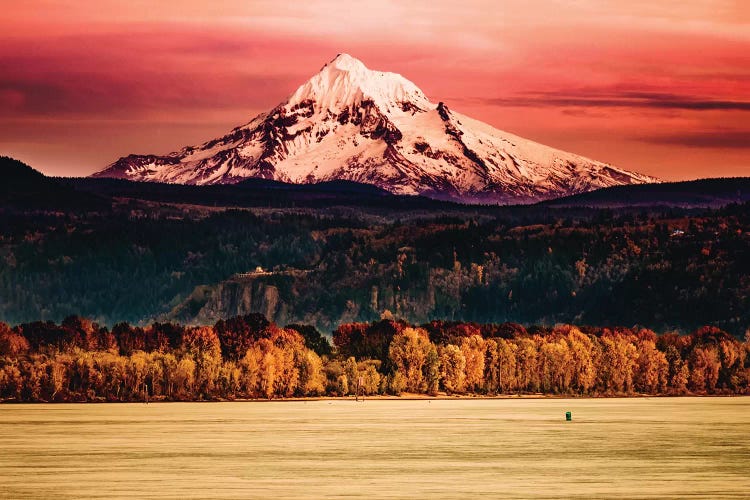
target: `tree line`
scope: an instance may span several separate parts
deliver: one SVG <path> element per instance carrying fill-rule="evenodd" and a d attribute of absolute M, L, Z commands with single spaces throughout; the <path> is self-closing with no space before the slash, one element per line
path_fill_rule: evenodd
<path fill-rule="evenodd" d="M 218 321 L 214 326 L 187 326 L 171 323 L 154 323 L 144 328 L 120 322 L 111 329 L 74 315 L 59 323 L 33 322 L 12 327 L 0 322 L 0 401 L 101 401 L 202 400 L 363 395 L 415 393 L 420 394 L 547 394 L 577 396 L 725 394 L 750 394 L 750 338 L 743 342 L 716 327 L 703 327 L 686 336 L 670 333 L 659 335 L 648 329 L 579 327 L 570 325 L 528 328 L 514 323 L 493 324 L 435 321 L 419 326 L 396 320 L 343 324 L 333 332 L 333 346 L 315 327 L 293 324 L 283 328 L 256 314 Z"/>

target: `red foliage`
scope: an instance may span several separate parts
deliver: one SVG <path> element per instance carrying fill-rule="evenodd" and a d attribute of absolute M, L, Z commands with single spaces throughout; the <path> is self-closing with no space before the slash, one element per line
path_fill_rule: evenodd
<path fill-rule="evenodd" d="M 278 328 L 267 320 L 263 315 L 255 313 L 255 314 L 234 317 L 227 320 L 221 320 L 216 323 L 214 327 L 221 344 L 222 356 L 229 359 L 234 360 L 242 358 L 253 343 L 258 339 L 271 337 L 271 329 Z"/>

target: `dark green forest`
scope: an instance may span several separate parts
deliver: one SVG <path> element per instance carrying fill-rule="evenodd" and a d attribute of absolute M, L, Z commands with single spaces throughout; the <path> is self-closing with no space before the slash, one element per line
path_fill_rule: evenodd
<path fill-rule="evenodd" d="M 126 200 L 110 212 L 0 213 L 0 320 L 13 324 L 40 319 L 59 321 L 71 314 L 82 314 L 108 326 L 123 320 L 139 324 L 155 319 L 210 323 L 227 316 L 259 311 L 282 323 L 305 322 L 329 332 L 342 322 L 369 321 L 390 316 L 418 322 L 436 319 L 552 325 L 561 322 L 606 326 L 637 325 L 661 331 L 690 331 L 702 325 L 714 325 L 741 337 L 750 324 L 750 207 L 742 205 L 693 213 L 669 209 L 632 212 L 514 209 L 410 215 L 397 212 L 384 214 L 353 210 L 275 209 L 191 209 Z M 259 266 L 268 272 L 234 278 Z"/>
<path fill-rule="evenodd" d="M 552 325 L 563 323 L 608 327 L 621 326 L 687 333 L 707 324 L 742 338 L 750 325 L 750 204 L 730 204 L 720 208 L 670 208 L 658 197 L 647 207 L 641 192 L 637 207 L 608 208 L 531 206 L 463 206 L 415 197 L 395 197 L 376 189 L 350 183 L 332 183 L 302 187 L 262 181 L 210 188 L 82 179 L 53 180 L 14 160 L 0 158 L 3 175 L 9 182 L 0 191 L 0 321 L 15 324 L 39 320 L 60 321 L 70 315 L 82 315 L 108 327 L 123 321 L 142 326 L 154 321 L 177 321 L 184 324 L 211 324 L 228 317 L 259 312 L 278 324 L 307 323 L 328 334 L 344 323 L 394 318 L 420 324 L 435 320 Z M 740 200 L 744 179 L 715 182 L 703 181 L 669 186 L 667 202 L 678 192 L 682 201 L 704 191 L 725 201 L 731 188 Z"/>

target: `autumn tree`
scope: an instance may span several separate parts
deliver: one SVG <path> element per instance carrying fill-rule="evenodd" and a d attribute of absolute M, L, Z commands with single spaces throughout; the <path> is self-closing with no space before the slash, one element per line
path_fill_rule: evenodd
<path fill-rule="evenodd" d="M 444 388 L 448 393 L 462 393 L 465 389 L 466 374 L 465 373 L 466 361 L 462 351 L 458 346 L 451 344 L 439 347 L 439 353 L 441 372 L 441 381 Z"/>
<path fill-rule="evenodd" d="M 222 356 L 229 360 L 237 360 L 243 357 L 250 346 L 257 340 L 269 337 L 270 333 L 268 330 L 272 324 L 261 314 L 254 313 L 248 315 L 235 317 L 225 320 L 220 320 L 213 326 L 220 342 Z"/>
<path fill-rule="evenodd" d="M 598 385 L 605 393 L 628 393 L 632 391 L 634 370 L 637 362 L 637 350 L 629 336 L 613 332 L 608 332 L 600 338 L 602 351 L 600 365 L 598 372 Z"/>
<path fill-rule="evenodd" d="M 145 329 L 144 333 L 147 340 L 146 350 L 151 351 L 169 352 L 175 350 L 180 346 L 184 332 L 184 327 L 180 325 L 172 323 L 163 323 L 155 322 Z"/>
<path fill-rule="evenodd" d="M 177 399 L 193 399 L 195 392 L 195 388 L 197 367 L 195 362 L 190 355 L 184 355 L 179 361 L 175 367 L 173 372 L 170 377 L 172 381 L 174 394 Z"/>
<path fill-rule="evenodd" d="M 18 357 L 28 352 L 30 348 L 29 342 L 23 335 L 12 329 L 5 323 L 0 322 L 0 356 L 5 356 Z"/>
<path fill-rule="evenodd" d="M 426 331 L 422 329 L 409 327 L 394 336 L 389 349 L 389 356 L 397 373 L 405 378 L 405 389 L 409 392 L 421 392 L 426 388 L 423 369 L 432 345 Z"/>
<path fill-rule="evenodd" d="M 196 365 L 195 378 L 196 390 L 205 397 L 210 397 L 215 387 L 222 361 L 219 339 L 213 327 L 204 326 L 186 329 L 182 337 L 181 347 L 185 354 L 189 355 Z"/>
<path fill-rule="evenodd" d="M 683 360 L 679 350 L 674 344 L 666 345 L 665 351 L 663 351 L 668 364 L 668 387 L 670 392 L 676 394 L 683 394 L 686 392 L 690 374 L 689 368 L 686 361 Z"/>
<path fill-rule="evenodd" d="M 7 399 L 20 399 L 23 388 L 24 382 L 18 363 L 14 362 L 15 363 L 7 363 L 0 367 L 0 397 Z"/>
<path fill-rule="evenodd" d="M 76 316 L 68 316 L 63 321 L 61 325 L 65 338 L 64 342 L 66 348 L 78 348 L 90 351 L 99 349 L 99 334 L 100 326 L 88 319 Z"/>
<path fill-rule="evenodd" d="M 464 370 L 465 376 L 464 384 L 465 390 L 474 392 L 478 391 L 482 388 L 484 380 L 485 360 L 485 340 L 480 336 L 475 334 L 461 339 L 460 349 L 463 355 L 465 362 L 465 366 Z"/>
<path fill-rule="evenodd" d="M 654 340 L 640 340 L 637 344 L 637 356 L 634 379 L 635 387 L 637 391 L 651 394 L 657 394 L 665 392 L 669 378 L 669 363 L 665 354 L 657 349 Z"/>
<path fill-rule="evenodd" d="M 220 394 L 224 397 L 233 399 L 239 391 L 242 378 L 241 369 L 236 361 L 226 361 L 221 365 L 218 377 L 218 385 Z"/>
<path fill-rule="evenodd" d="M 689 384 L 689 388 L 693 391 L 701 393 L 714 391 L 718 382 L 721 365 L 716 346 L 703 346 L 694 348 L 689 359 L 690 373 Z"/>
<path fill-rule="evenodd" d="M 384 378 L 380 372 L 381 362 L 378 360 L 364 360 L 359 362 L 358 363 L 358 372 L 360 377 L 362 377 L 362 383 L 361 388 L 364 395 L 372 395 L 384 392 L 383 382 Z"/>
<path fill-rule="evenodd" d="M 584 333 L 578 327 L 572 326 L 567 329 L 565 337 L 570 355 L 570 369 L 571 373 L 570 388 L 578 394 L 587 394 L 592 390 L 596 383 L 598 365 L 600 352 L 597 345 L 590 336 Z"/>
<path fill-rule="evenodd" d="M 573 358 L 569 349 L 567 342 L 562 338 L 554 338 L 548 339 L 540 338 L 539 351 L 539 375 L 542 392 L 563 393 L 568 392 L 571 386 Z"/>
<path fill-rule="evenodd" d="M 54 401 L 59 393 L 66 387 L 68 378 L 68 368 L 66 364 L 56 356 L 54 356 L 43 362 L 45 374 L 43 382 L 44 388 L 44 392 L 49 395 L 49 400 Z"/>
<path fill-rule="evenodd" d="M 302 354 L 299 360 L 299 384 L 302 395 L 309 396 L 315 396 L 323 394 L 325 390 L 326 380 L 325 374 L 323 370 L 323 363 L 320 357 L 313 350 L 307 349 Z"/>
<path fill-rule="evenodd" d="M 532 338 L 527 337 L 523 337 L 516 340 L 517 349 L 516 352 L 516 376 L 519 389 L 524 391 L 533 392 L 537 392 L 540 386 L 539 373 L 539 355 L 536 341 Z"/>
<path fill-rule="evenodd" d="M 491 393 L 496 393 L 500 392 L 505 393 L 517 390 L 518 386 L 517 379 L 517 373 L 516 352 L 518 348 L 515 342 L 497 337 L 486 340 L 485 386 L 487 391 Z"/>
<path fill-rule="evenodd" d="M 440 359 L 437 348 L 434 344 L 430 343 L 425 361 L 423 370 L 424 374 L 425 389 L 428 394 L 435 395 L 439 392 L 440 374 Z"/>
<path fill-rule="evenodd" d="M 356 359 L 352 355 L 345 360 L 343 367 L 343 373 L 346 378 L 347 384 L 347 394 L 354 394 L 358 388 L 359 372 L 357 363 Z"/>
<path fill-rule="evenodd" d="M 65 341 L 66 337 L 64 329 L 51 321 L 38 321 L 18 326 L 18 331 L 25 337 L 29 344 L 31 350 L 38 352 L 49 350 L 63 350 L 65 347 Z"/>
<path fill-rule="evenodd" d="M 304 339 L 306 347 L 313 350 L 318 356 L 330 356 L 332 353 L 332 348 L 327 338 L 320 333 L 314 326 L 297 324 L 292 324 L 285 327 L 299 333 Z"/>
<path fill-rule="evenodd" d="M 407 381 L 402 372 L 398 371 L 394 371 L 387 378 L 387 382 L 386 384 L 388 393 L 397 396 L 402 394 L 406 389 L 407 385 Z"/>
<path fill-rule="evenodd" d="M 276 394 L 285 397 L 293 396 L 299 390 L 300 382 L 299 361 L 308 350 L 305 346 L 305 341 L 301 334 L 294 330 L 275 327 L 271 333 L 271 339 L 276 349 L 278 376 L 276 386 Z"/>
<path fill-rule="evenodd" d="M 719 387 L 726 388 L 735 391 L 742 386 L 745 375 L 745 363 L 747 354 L 744 345 L 738 342 L 732 340 L 722 339 L 719 343 L 719 355 L 721 363 L 721 368 L 719 376 Z"/>
<path fill-rule="evenodd" d="M 333 340 L 339 354 L 345 357 L 353 356 L 358 359 L 379 359 L 383 364 L 383 368 L 387 370 L 390 363 L 389 350 L 392 339 L 407 326 L 405 323 L 392 320 L 382 320 L 373 324 L 359 323 L 341 324 L 334 333 Z"/>
<path fill-rule="evenodd" d="M 118 342 L 120 354 L 128 356 L 135 351 L 142 351 L 146 350 L 146 336 L 143 328 L 135 327 L 123 322 L 115 325 L 112 329 L 112 334 L 114 335 Z"/>

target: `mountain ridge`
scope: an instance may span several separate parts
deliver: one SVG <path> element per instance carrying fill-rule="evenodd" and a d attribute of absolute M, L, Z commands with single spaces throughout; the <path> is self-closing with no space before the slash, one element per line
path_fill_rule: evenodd
<path fill-rule="evenodd" d="M 750 177 L 722 177 L 718 178 L 706 178 L 684 181 L 663 182 L 658 184 L 632 185 L 614 186 L 546 201 L 538 205 L 553 208 L 585 207 L 590 208 L 629 208 L 662 206 L 692 208 L 717 208 L 732 204 L 739 204 L 750 202 Z"/>
<path fill-rule="evenodd" d="M 0 177 L 3 181 L 0 185 L 0 212 L 7 210 L 32 211 L 37 210 L 41 211 L 54 210 L 105 209 L 108 205 L 107 200 L 94 193 L 81 193 L 64 183 L 46 176 L 25 163 L 12 157 L 0 155 Z"/>
<path fill-rule="evenodd" d="M 422 195 L 440 199 L 472 203 L 528 203 L 615 185 L 657 182 L 653 178 L 542 145 L 500 130 L 451 110 L 444 102 L 433 104 L 415 84 L 398 74 L 371 70 L 349 54 L 339 54 L 315 75 L 296 89 L 284 102 L 221 137 L 165 155 L 130 155 L 121 158 L 93 176 L 185 184 L 232 184 L 247 178 L 262 178 L 302 184 L 339 179 L 374 185 L 396 194 Z"/>

